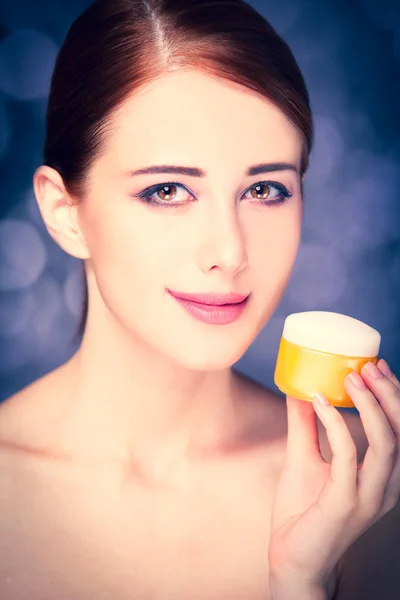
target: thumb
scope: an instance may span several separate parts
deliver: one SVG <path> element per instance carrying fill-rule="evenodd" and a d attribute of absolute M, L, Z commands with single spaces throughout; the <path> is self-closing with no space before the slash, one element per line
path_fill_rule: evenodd
<path fill-rule="evenodd" d="M 302 400 L 286 395 L 287 415 L 287 449 L 286 453 L 287 461 L 291 463 L 301 462 L 315 456 L 320 457 L 319 440 L 318 436 L 317 417 L 312 402 Z"/>

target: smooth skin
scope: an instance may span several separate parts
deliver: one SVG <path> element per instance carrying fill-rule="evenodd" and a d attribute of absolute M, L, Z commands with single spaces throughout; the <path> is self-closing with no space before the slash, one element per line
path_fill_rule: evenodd
<path fill-rule="evenodd" d="M 124 480 L 127 495 L 145 480 L 150 486 L 186 484 L 187 474 L 195 472 L 199 456 L 213 455 L 218 461 L 227 446 L 239 448 L 250 420 L 248 403 L 235 392 L 231 367 L 245 352 L 276 309 L 290 277 L 300 240 L 303 207 L 299 172 L 301 145 L 299 133 L 278 108 L 252 91 L 235 84 L 194 71 L 180 71 L 161 78 L 127 100 L 113 118 L 113 131 L 105 150 L 92 166 L 88 194 L 79 205 L 69 196 L 57 171 L 42 165 L 34 175 L 35 194 L 48 232 L 65 252 L 85 261 L 90 301 L 87 325 L 79 351 L 62 368 L 62 398 L 56 393 L 40 408 L 35 400 L 35 418 L 29 414 L 29 441 L 46 442 L 46 450 L 78 464 L 90 460 L 113 468 L 108 485 Z M 311 600 L 310 589 L 326 589 L 336 563 L 352 541 L 393 506 L 400 488 L 397 461 L 400 415 L 398 382 L 394 377 L 376 382 L 365 377 L 371 391 L 348 391 L 360 413 L 370 447 L 362 468 L 357 471 L 355 446 L 341 414 L 334 408 L 320 409 L 294 398 L 287 398 L 289 433 L 286 461 L 274 503 L 269 559 L 278 598 L 301 596 L 281 587 L 295 585 Z M 194 319 L 167 293 L 167 288 L 189 292 L 252 293 L 241 319 L 226 327 L 209 326 Z M 290 191 L 292 196 L 279 206 L 265 208 L 250 190 L 262 181 L 278 182 Z M 130 171 L 153 164 L 173 164 L 201 168 L 207 175 L 203 178 L 180 174 L 129 175 Z M 160 191 L 151 194 L 161 205 L 152 207 L 137 198 L 146 188 L 168 182 L 179 183 L 167 200 Z M 298 168 L 248 177 L 244 174 L 250 164 L 286 162 Z M 316 412 L 326 428 L 333 454 L 332 466 L 319 455 Z M 171 200 L 181 203 L 176 207 L 162 208 L 161 203 Z M 266 424 L 272 438 L 276 422 Z M 277 189 L 266 189 L 271 198 Z M 141 481 L 132 474 L 142 473 Z"/>
<path fill-rule="evenodd" d="M 57 172 L 45 165 L 35 171 L 34 187 L 40 210 L 50 235 L 66 252 L 85 261 L 90 302 L 87 324 L 81 345 L 66 366 L 70 398 L 54 431 L 54 444 L 73 459 L 119 460 L 124 470 L 131 472 L 133 465 L 151 479 L 170 482 L 192 467 L 195 457 L 225 445 L 237 445 L 243 433 L 245 401 L 238 400 L 231 366 L 243 355 L 278 306 L 291 274 L 301 237 L 302 207 L 300 168 L 301 136 L 282 112 L 264 98 L 242 86 L 200 72 L 180 70 L 163 76 L 132 96 L 112 117 L 113 129 L 105 150 L 92 165 L 89 190 L 81 203 L 69 197 Z M 167 291 L 252 294 L 240 319 L 227 326 L 208 325 L 191 317 Z M 203 169 L 205 177 L 179 173 L 130 174 L 149 165 L 175 165 Z M 289 163 L 298 170 L 277 170 L 246 176 L 249 165 Z M 255 192 L 260 191 L 268 201 L 280 195 L 274 183 L 284 187 L 292 194 L 282 205 L 264 206 Z M 146 192 L 158 205 L 151 205 L 139 198 Z M 176 182 L 167 196 L 161 186 L 169 182 Z M 265 181 L 271 182 L 270 186 L 255 187 Z"/>
<path fill-rule="evenodd" d="M 277 590 L 293 582 L 301 585 L 325 589 L 336 565 L 347 549 L 361 534 L 394 508 L 398 502 L 400 487 L 400 383 L 395 375 L 385 376 L 389 371 L 386 361 L 380 359 L 376 368 L 371 362 L 363 366 L 361 378 L 356 372 L 346 377 L 345 388 L 359 412 L 369 444 L 364 460 L 358 466 L 356 446 L 340 412 L 333 405 L 323 406 L 315 399 L 312 404 L 287 396 L 288 422 L 288 435 L 286 460 L 274 500 L 269 556 L 272 588 L 275 577 Z M 332 452 L 331 465 L 321 458 L 313 407 L 325 427 Z"/>

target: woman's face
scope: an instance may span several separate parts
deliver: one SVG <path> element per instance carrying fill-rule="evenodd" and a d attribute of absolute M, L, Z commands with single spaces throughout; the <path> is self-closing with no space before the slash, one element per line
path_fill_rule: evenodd
<path fill-rule="evenodd" d="M 115 130 L 105 152 L 93 166 L 90 193 L 79 207 L 79 220 L 91 256 L 87 264 L 90 294 L 95 294 L 117 318 L 129 333 L 180 364 L 195 370 L 212 370 L 229 367 L 241 357 L 273 313 L 284 291 L 292 270 L 301 234 L 302 205 L 299 172 L 302 141 L 295 128 L 275 106 L 255 93 L 236 84 L 195 71 L 178 71 L 164 76 L 131 97 L 114 117 Z M 239 320 L 224 325 L 209 324 L 195 319 L 166 290 L 193 293 L 210 292 L 252 294 Z M 166 172 L 132 175 L 131 172 L 156 165 L 181 166 L 204 172 L 204 176 Z M 263 163 L 289 163 L 294 168 L 246 175 L 249 167 Z M 139 198 L 149 195 L 153 203 Z M 285 201 L 269 205 L 262 202 Z"/>

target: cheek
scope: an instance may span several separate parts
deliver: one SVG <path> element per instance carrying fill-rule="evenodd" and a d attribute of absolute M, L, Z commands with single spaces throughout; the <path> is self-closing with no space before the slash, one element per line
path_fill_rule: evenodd
<path fill-rule="evenodd" d="M 255 299 L 259 312 L 260 326 L 263 326 L 273 313 L 281 300 L 290 279 L 299 246 L 301 230 L 297 223 L 291 222 L 282 227 L 268 228 L 263 238 L 263 242 L 259 244 L 258 251 L 254 246 L 253 251 L 254 259 L 251 263 L 252 267 L 252 277 L 254 289 L 257 293 Z"/>
<path fill-rule="evenodd" d="M 150 229 L 145 226 L 139 226 L 139 220 L 134 221 L 126 219 L 109 218 L 100 222 L 92 231 L 92 267 L 96 278 L 97 286 L 106 305 L 125 321 L 130 319 L 130 315 L 139 313 L 148 307 L 149 299 L 158 297 L 168 265 L 170 253 L 162 244 L 162 235 L 149 235 Z"/>
<path fill-rule="evenodd" d="M 291 276 L 301 238 L 301 222 L 290 214 L 288 219 L 276 221 L 273 226 L 266 226 L 263 236 L 259 240 L 258 247 L 252 246 L 251 266 L 254 289 L 258 292 L 260 311 L 264 319 L 269 317 L 280 301 Z"/>
<path fill-rule="evenodd" d="M 270 273 L 273 277 L 276 272 L 285 272 L 291 270 L 295 259 L 300 241 L 301 233 L 301 220 L 299 211 L 290 206 L 290 210 L 285 210 L 283 208 L 277 209 L 276 213 L 265 219 L 261 219 L 252 233 L 250 237 L 251 263 L 260 275 L 264 272 L 264 277 Z"/>

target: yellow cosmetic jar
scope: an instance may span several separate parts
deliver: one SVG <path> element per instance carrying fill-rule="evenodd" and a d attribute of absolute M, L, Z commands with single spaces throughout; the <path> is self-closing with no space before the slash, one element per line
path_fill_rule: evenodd
<path fill-rule="evenodd" d="M 361 321 L 343 314 L 324 311 L 308 311 L 290 314 L 285 320 L 279 347 L 274 376 L 275 385 L 285 394 L 311 402 L 316 392 L 320 392 L 326 396 L 332 405 L 339 407 L 356 407 L 344 388 L 345 377 L 354 370 L 360 373 L 362 366 L 369 361 L 377 364 L 381 337 L 378 331 Z"/>

